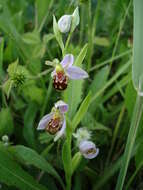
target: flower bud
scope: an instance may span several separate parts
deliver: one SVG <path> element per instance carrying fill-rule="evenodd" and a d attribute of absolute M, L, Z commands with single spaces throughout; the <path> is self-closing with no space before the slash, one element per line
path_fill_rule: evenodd
<path fill-rule="evenodd" d="M 58 27 L 61 33 L 66 33 L 70 31 L 71 23 L 72 19 L 71 15 L 65 15 L 61 17 L 58 22 Z"/>
<path fill-rule="evenodd" d="M 14 87 L 17 87 L 15 88 L 19 87 L 24 84 L 24 83 L 26 79 L 26 77 L 24 73 L 16 73 L 12 76 L 11 80 L 12 79 Z"/>
<path fill-rule="evenodd" d="M 9 141 L 9 137 L 7 135 L 3 135 L 5 136 L 2 136 L 2 141 L 4 142 L 8 142 Z"/>
<path fill-rule="evenodd" d="M 77 143 L 78 145 L 81 141 L 86 140 L 90 140 L 91 136 L 91 132 L 89 131 L 85 128 L 79 128 L 76 133 L 73 134 L 73 136 L 77 139 Z"/>
<path fill-rule="evenodd" d="M 96 157 L 99 153 L 99 149 L 95 147 L 97 146 L 91 141 L 84 140 L 80 142 L 79 147 L 81 154 L 87 159 L 92 159 Z"/>

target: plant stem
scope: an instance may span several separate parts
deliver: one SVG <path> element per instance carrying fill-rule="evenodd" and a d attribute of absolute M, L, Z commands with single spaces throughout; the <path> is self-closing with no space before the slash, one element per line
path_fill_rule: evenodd
<path fill-rule="evenodd" d="M 133 147 L 136 137 L 137 132 L 141 117 L 143 109 L 143 97 L 142 97 L 138 95 L 137 97 L 135 106 L 133 115 L 131 123 L 131 125 L 128 136 L 126 145 L 125 150 L 123 157 L 123 160 L 121 168 L 118 179 L 116 187 L 116 190 L 122 190 L 123 188 L 123 186 L 127 171 L 130 159 Z"/>
<path fill-rule="evenodd" d="M 128 5 L 124 15 L 120 22 L 119 30 L 117 36 L 113 50 L 112 54 L 112 58 L 115 56 L 118 45 L 118 44 L 122 30 L 124 26 L 126 19 L 127 16 L 132 2 L 132 0 L 130 0 L 129 4 Z M 113 61 L 111 61 L 110 65 L 110 69 L 111 69 Z"/>
<path fill-rule="evenodd" d="M 115 127 L 112 140 L 111 145 L 111 146 L 107 159 L 106 166 L 107 166 L 110 160 L 110 158 L 112 154 L 116 140 L 120 125 L 125 111 L 125 105 L 123 105 L 123 106 L 120 113 Z"/>
<path fill-rule="evenodd" d="M 89 12 L 88 18 L 88 22 L 89 24 L 88 29 L 89 27 L 88 34 L 88 44 L 89 44 L 88 48 L 89 46 L 88 51 L 88 66 L 87 70 L 90 71 L 92 59 L 93 52 L 94 46 L 94 39 L 96 31 L 96 26 L 98 18 L 100 5 L 101 1 L 101 0 L 98 1 L 96 8 L 94 18 L 92 23 L 92 17 L 91 8 L 92 4 L 91 6 L 91 0 L 89 0 L 88 9 L 88 14 Z"/>
<path fill-rule="evenodd" d="M 66 41 L 65 47 L 63 53 L 63 57 L 64 57 L 67 51 L 68 46 L 71 38 L 72 33 L 71 30 Z"/>
<path fill-rule="evenodd" d="M 130 59 L 129 61 L 116 72 L 112 78 L 108 80 L 106 84 L 94 95 L 93 96 L 91 102 L 91 103 L 95 101 L 95 99 L 101 95 L 104 91 L 105 90 L 114 82 L 115 82 L 117 78 L 127 70 L 127 67 L 128 69 L 131 63 Z"/>
<path fill-rule="evenodd" d="M 120 54 L 110 58 L 111 59 L 106 60 L 99 64 L 92 67 L 89 72 L 91 72 L 95 70 L 100 68 L 101 67 L 105 66 L 105 65 L 110 63 L 114 61 L 123 57 L 124 56 L 128 55 L 132 53 L 132 49 L 130 49 Z"/>
<path fill-rule="evenodd" d="M 128 181 L 127 186 L 126 184 L 125 190 L 128 190 L 132 182 L 139 171 L 142 167 L 143 166 L 143 162 L 140 162 L 142 163 L 138 165 L 140 166 L 138 166 L 133 174 Z"/>

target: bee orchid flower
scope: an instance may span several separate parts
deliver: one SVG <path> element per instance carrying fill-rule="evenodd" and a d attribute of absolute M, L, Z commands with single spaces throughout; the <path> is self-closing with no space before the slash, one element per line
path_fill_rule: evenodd
<path fill-rule="evenodd" d="M 66 55 L 65 55 L 63 59 L 60 63 L 56 65 L 54 70 L 51 75 L 53 79 L 53 84 L 54 88 L 61 91 L 61 90 L 65 90 L 67 88 L 68 82 L 69 79 L 76 80 L 88 78 L 88 73 L 79 67 L 77 66 L 73 66 L 74 60 L 74 56 L 72 54 L 68 54 Z"/>
<path fill-rule="evenodd" d="M 96 147 L 96 146 L 92 141 L 84 140 L 82 141 L 81 141 L 79 145 L 79 149 L 82 155 L 87 159 L 92 159 L 96 157 L 99 153 L 99 149 L 97 148 Z"/>
<path fill-rule="evenodd" d="M 66 123 L 65 114 L 68 110 L 68 105 L 64 102 L 61 100 L 56 103 L 55 104 L 50 113 L 46 115 L 41 119 L 37 128 L 37 130 L 44 130 L 53 135 L 55 135 L 54 141 L 56 141 L 61 137 L 64 135 L 66 127 Z"/>

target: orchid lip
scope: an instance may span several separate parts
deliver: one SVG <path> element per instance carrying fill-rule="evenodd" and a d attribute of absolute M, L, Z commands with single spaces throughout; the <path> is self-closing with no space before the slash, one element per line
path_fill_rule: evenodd
<path fill-rule="evenodd" d="M 84 157 L 88 159 L 92 159 L 96 157 L 99 153 L 99 149 L 95 147 L 97 146 L 91 141 L 85 140 L 83 140 L 79 145 L 80 152 L 82 153 Z"/>
<path fill-rule="evenodd" d="M 54 141 L 56 141 L 61 137 L 64 135 L 66 127 L 66 120 L 64 114 L 65 113 L 68 111 L 68 104 L 67 104 L 61 100 L 57 102 L 56 102 L 54 107 L 52 109 L 51 113 L 50 113 L 46 115 L 41 119 L 37 128 L 37 130 L 44 130 L 44 129 L 48 132 L 52 134 L 53 134 L 57 135 L 55 136 Z M 59 123 L 59 127 L 58 125 Z"/>
<path fill-rule="evenodd" d="M 62 128 L 61 127 L 60 131 L 58 131 L 54 139 L 55 142 L 64 135 L 66 127 L 66 120 L 64 116 L 64 118 Z"/>

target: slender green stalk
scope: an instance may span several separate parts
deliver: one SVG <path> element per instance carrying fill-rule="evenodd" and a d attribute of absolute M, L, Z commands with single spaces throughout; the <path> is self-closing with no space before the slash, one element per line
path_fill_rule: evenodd
<path fill-rule="evenodd" d="M 49 86 L 48 87 L 47 94 L 44 101 L 41 111 L 40 117 L 42 117 L 44 115 L 48 102 L 49 99 L 52 91 L 52 79 L 50 79 Z"/>
<path fill-rule="evenodd" d="M 65 47 L 63 53 L 63 58 L 65 54 L 66 54 L 69 43 L 72 35 L 72 34 L 71 30 L 66 41 Z"/>
<path fill-rule="evenodd" d="M 104 173 L 101 176 L 96 184 L 93 189 L 95 190 L 99 190 L 103 189 L 103 185 L 104 187 L 105 185 L 112 177 L 113 176 L 114 176 L 119 169 L 120 169 L 122 161 L 123 161 L 123 156 L 121 156 L 116 162 L 109 167 L 105 169 Z M 131 157 L 134 157 L 139 148 L 141 143 L 143 142 L 143 138 L 141 137 L 140 137 L 133 148 L 132 152 Z"/>
<path fill-rule="evenodd" d="M 133 174 L 128 181 L 127 186 L 126 184 L 125 190 L 128 190 L 131 184 L 139 171 L 142 167 L 143 166 L 143 162 L 140 162 L 142 163 L 138 165 L 140 166 L 138 166 Z"/>
<path fill-rule="evenodd" d="M 120 22 L 119 30 L 117 36 L 114 47 L 112 54 L 112 58 L 115 56 L 119 41 L 122 30 L 124 25 L 129 11 L 132 1 L 133 0 L 130 0 L 130 1 L 124 15 Z M 111 61 L 110 65 L 110 69 L 112 67 L 112 63 L 114 62 Z"/>
<path fill-rule="evenodd" d="M 118 77 L 127 70 L 127 67 L 128 69 L 131 64 L 131 61 L 128 61 L 123 67 L 119 69 L 116 73 L 103 87 L 104 88 L 102 88 L 92 97 L 91 102 L 91 104 L 94 100 L 95 102 L 95 99 L 101 95 L 104 91 L 105 90 L 114 82 L 115 82 Z"/>
<path fill-rule="evenodd" d="M 89 25 L 88 29 L 89 27 L 88 34 L 88 43 L 89 45 L 88 48 L 89 46 L 88 51 L 88 66 L 87 70 L 89 71 L 91 67 L 92 55 L 93 55 L 94 43 L 94 39 L 96 31 L 96 26 L 99 14 L 99 11 L 101 0 L 98 1 L 97 6 L 96 8 L 94 18 L 92 23 L 91 5 L 92 7 L 91 2 L 91 0 L 89 0 L 88 11 L 88 21 Z"/>
<path fill-rule="evenodd" d="M 123 57 L 130 54 L 132 52 L 131 48 L 130 50 L 128 50 L 116 56 L 109 58 L 111 59 L 106 60 L 99 64 L 92 67 L 89 72 L 91 72 L 100 68 L 101 67 L 105 66 L 105 65 L 110 63 Z"/>
<path fill-rule="evenodd" d="M 124 181 L 126 176 L 127 170 L 131 156 L 132 151 L 136 137 L 137 132 L 141 117 L 143 110 L 143 97 L 142 97 L 138 95 L 137 98 L 132 119 L 127 141 L 125 149 L 125 154 L 124 152 L 123 160 L 120 172 L 117 183 L 116 188 L 116 190 L 121 190 L 123 189 Z"/>
<path fill-rule="evenodd" d="M 123 105 L 123 106 L 120 113 L 115 127 L 112 140 L 111 142 L 111 146 L 107 159 L 106 165 L 108 165 L 109 161 L 113 151 L 115 144 L 117 136 L 121 122 L 122 121 L 125 110 L 125 105 Z"/>

